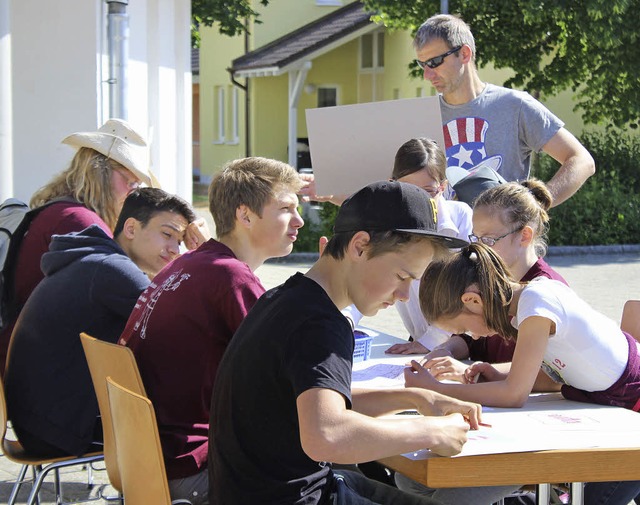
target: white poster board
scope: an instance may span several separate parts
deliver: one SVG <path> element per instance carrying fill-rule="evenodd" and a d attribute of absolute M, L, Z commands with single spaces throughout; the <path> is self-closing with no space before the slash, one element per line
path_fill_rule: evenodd
<path fill-rule="evenodd" d="M 425 137 L 435 140 L 444 150 L 444 141 L 439 98 L 434 96 L 311 109 L 306 110 L 307 127 L 312 165 L 316 183 L 316 191 L 318 195 L 349 194 L 372 182 L 389 179 L 392 171 L 395 154 L 402 144 L 414 137 Z"/>

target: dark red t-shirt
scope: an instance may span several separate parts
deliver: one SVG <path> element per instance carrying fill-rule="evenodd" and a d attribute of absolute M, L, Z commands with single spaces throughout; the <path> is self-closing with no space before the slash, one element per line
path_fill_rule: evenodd
<path fill-rule="evenodd" d="M 214 381 L 221 358 L 237 328 L 265 289 L 246 263 L 239 261 L 228 247 L 212 239 L 195 250 L 182 255 L 160 272 L 139 298 L 119 342 L 133 349 L 146 391 L 155 408 L 167 474 L 170 480 L 194 475 L 205 468 L 207 461 L 210 406 Z"/>

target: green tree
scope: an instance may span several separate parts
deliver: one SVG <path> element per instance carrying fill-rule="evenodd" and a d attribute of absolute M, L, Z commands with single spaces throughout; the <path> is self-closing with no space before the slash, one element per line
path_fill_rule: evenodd
<path fill-rule="evenodd" d="M 212 26 L 215 22 L 219 22 L 219 29 L 220 33 L 230 36 L 238 35 L 246 31 L 245 19 L 253 17 L 256 22 L 260 22 L 258 13 L 253 9 L 251 0 L 192 0 L 192 42 L 195 48 L 199 45 L 199 26 Z M 258 0 L 264 6 L 268 5 L 269 0 Z"/>
<path fill-rule="evenodd" d="M 512 68 L 516 75 L 503 84 L 508 87 L 521 87 L 527 90 L 551 95 L 568 88 L 574 92 L 577 99 L 576 109 L 581 111 L 583 120 L 587 123 L 637 128 L 640 120 L 640 48 L 638 27 L 640 23 L 640 0 L 449 0 L 449 12 L 459 14 L 471 27 L 477 44 L 477 62 L 480 67 L 491 61 L 497 68 Z M 439 12 L 440 0 L 362 0 L 368 8 L 379 13 L 374 19 L 391 29 L 408 29 L 413 33 L 425 19 Z"/>

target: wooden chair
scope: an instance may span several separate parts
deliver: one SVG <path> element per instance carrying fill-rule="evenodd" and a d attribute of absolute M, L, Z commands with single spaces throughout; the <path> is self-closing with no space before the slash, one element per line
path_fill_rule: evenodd
<path fill-rule="evenodd" d="M 105 464 L 107 470 L 107 474 L 112 485 L 118 492 L 123 493 L 122 484 L 117 462 L 116 448 L 111 421 L 110 406 L 107 391 L 106 378 L 110 376 L 114 381 L 141 396 L 146 396 L 145 391 L 134 356 L 131 350 L 124 346 L 99 340 L 81 332 L 80 337 L 89 368 L 97 398 L 102 420 Z"/>
<path fill-rule="evenodd" d="M 621 321 L 621 329 L 628 333 L 640 342 L 640 300 L 627 300 L 624 306 Z"/>
<path fill-rule="evenodd" d="M 101 461 L 104 457 L 102 452 L 91 453 L 77 457 L 44 458 L 31 455 L 25 450 L 18 440 L 10 440 L 6 438 L 8 421 L 7 408 L 3 381 L 0 378 L 0 442 L 6 459 L 23 466 L 14 485 L 7 505 L 14 505 L 21 487 L 26 481 L 26 472 L 31 467 L 34 471 L 34 478 L 32 488 L 26 504 L 32 505 L 38 501 L 39 492 L 45 479 L 50 472 L 54 471 L 54 486 L 56 497 L 56 503 L 62 503 L 62 491 L 58 469 L 78 465 L 90 465 L 94 462 Z"/>
<path fill-rule="evenodd" d="M 110 407 L 112 426 L 115 438 L 116 452 L 125 501 L 127 505 L 146 505 L 151 503 L 155 505 L 190 504 L 189 500 L 179 500 L 171 501 L 162 451 L 154 409 L 150 399 L 122 387 L 108 376 L 106 383 Z"/>

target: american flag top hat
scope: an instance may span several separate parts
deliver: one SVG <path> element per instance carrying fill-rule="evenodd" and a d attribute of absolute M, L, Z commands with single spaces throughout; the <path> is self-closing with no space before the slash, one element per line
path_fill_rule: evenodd
<path fill-rule="evenodd" d="M 485 147 L 485 136 L 489 126 L 488 122 L 482 118 L 474 117 L 467 117 L 452 120 L 443 126 L 444 137 L 447 160 L 447 165 L 456 165 L 468 170 L 480 164 L 487 158 Z M 501 156 L 497 156 L 498 160 L 497 167 L 495 162 L 491 164 L 495 171 L 499 169 L 502 162 Z"/>

